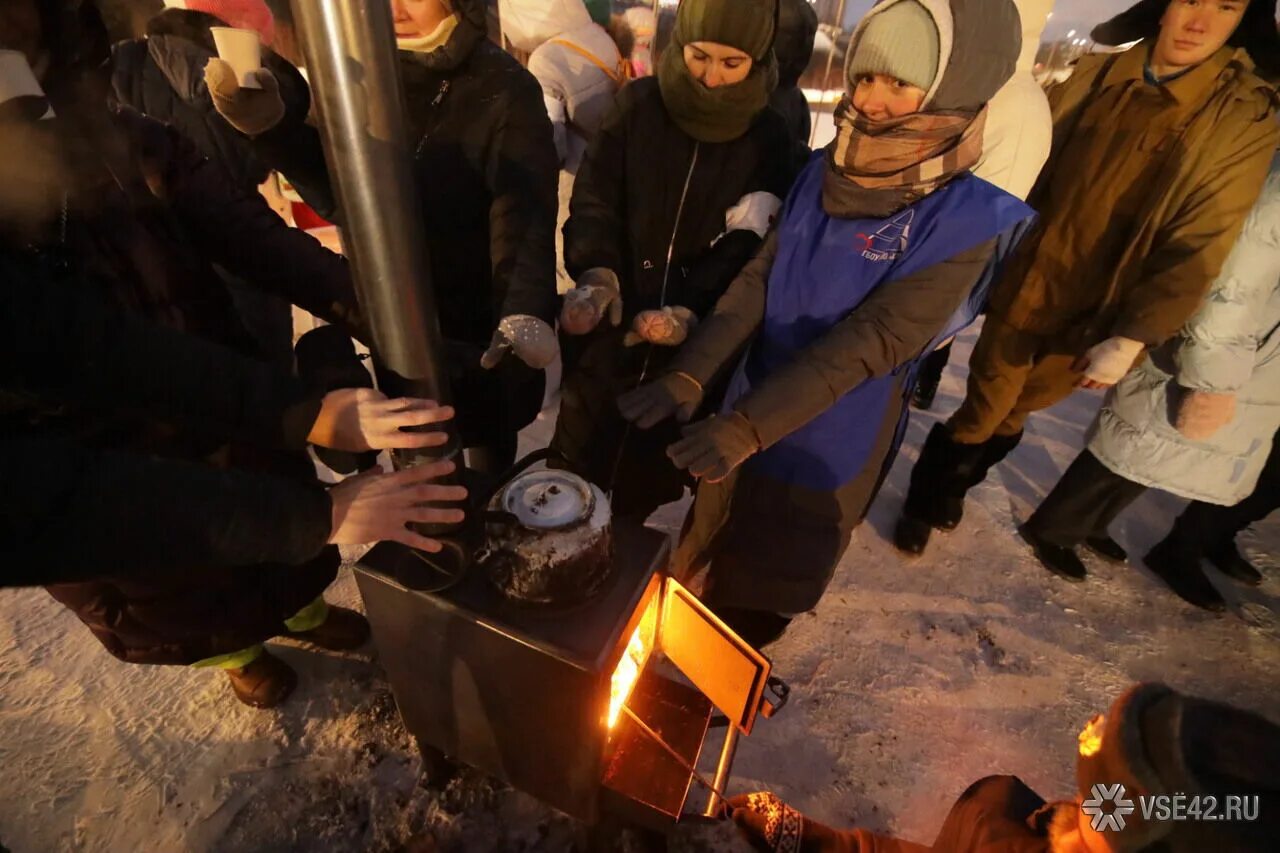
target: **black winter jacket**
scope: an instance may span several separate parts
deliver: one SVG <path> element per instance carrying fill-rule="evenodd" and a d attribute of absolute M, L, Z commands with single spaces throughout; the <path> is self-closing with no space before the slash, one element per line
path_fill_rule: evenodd
<path fill-rule="evenodd" d="M 485 38 L 484 3 L 479 0 L 457 0 L 462 20 L 446 46 L 427 54 L 399 52 L 407 98 L 406 111 L 425 220 L 427 242 L 442 330 L 447 339 L 486 346 L 500 318 L 515 314 L 529 314 L 553 323 L 558 309 L 555 281 L 555 224 L 557 216 L 558 159 L 539 84 L 519 63 Z M 255 150 L 272 166 L 286 175 L 313 208 L 328 219 L 342 221 L 328 176 L 318 131 L 300 121 L 287 121 L 254 140 Z"/>
<path fill-rule="evenodd" d="M 295 564 L 312 560 L 323 550 L 331 525 L 329 500 L 318 484 L 90 447 L 78 442 L 48 437 L 45 430 L 8 419 L 0 421 L 0 469 L 6 486 L 0 496 L 0 586 L 32 585 L 181 571 L 193 566 L 229 567 L 272 562 Z M 40 401 L 46 407 L 73 405 L 91 411 L 130 411 L 266 447 L 301 449 L 319 410 L 319 397 L 298 381 L 212 344 L 148 323 L 112 308 L 92 282 L 62 280 L 45 265 L 9 255 L 0 259 L 0 318 L 0 397 Z"/>
<path fill-rule="evenodd" d="M 148 22 L 147 38 L 117 43 L 112 50 L 112 87 L 115 98 L 121 103 L 172 126 L 196 145 L 200 152 L 223 169 L 239 188 L 251 192 L 267 178 L 270 169 L 254 152 L 251 143 L 230 126 L 214 108 L 202 74 L 209 60 L 217 54 L 209 27 L 222 25 L 218 19 L 208 14 L 169 8 Z M 281 83 L 283 100 L 300 119 L 306 116 L 310 105 L 306 85 L 296 69 L 269 52 L 264 52 L 264 61 Z"/>
<path fill-rule="evenodd" d="M 600 266 L 614 271 L 620 278 L 626 326 L 638 312 L 667 305 L 683 305 L 701 316 L 709 310 L 760 244 L 760 235 L 743 229 L 726 234 L 726 212 L 748 194 L 765 191 L 783 200 L 795 175 L 790 143 L 784 123 L 776 113 L 765 109 L 744 136 L 728 143 L 702 144 L 683 132 L 667 114 L 657 79 L 648 77 L 626 86 L 619 94 L 614 111 L 592 143 L 576 181 L 565 236 L 566 268 L 575 279 L 588 269 Z"/>

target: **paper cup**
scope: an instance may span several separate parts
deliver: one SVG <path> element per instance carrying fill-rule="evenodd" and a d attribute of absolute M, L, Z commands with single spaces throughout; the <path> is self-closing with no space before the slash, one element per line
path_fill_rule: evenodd
<path fill-rule="evenodd" d="M 0 50 L 0 103 L 19 97 L 44 97 L 45 94 L 35 76 L 24 54 L 14 50 Z"/>
<path fill-rule="evenodd" d="M 210 27 L 220 57 L 232 67 L 241 86 L 248 88 L 262 88 L 249 74 L 261 68 L 261 41 L 257 31 L 227 27 Z"/>

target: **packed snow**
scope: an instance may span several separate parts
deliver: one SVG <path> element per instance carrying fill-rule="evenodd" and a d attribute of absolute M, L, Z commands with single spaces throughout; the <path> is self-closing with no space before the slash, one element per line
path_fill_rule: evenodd
<path fill-rule="evenodd" d="M 1016 774 L 1048 798 L 1072 796 L 1075 737 L 1082 724 L 1132 681 L 1158 679 L 1192 693 L 1227 701 L 1280 718 L 1280 518 L 1273 517 L 1242 538 L 1246 552 L 1268 572 L 1264 586 L 1249 590 L 1215 575 L 1233 607 L 1221 617 L 1186 606 L 1141 567 L 1115 567 L 1090 559 L 1087 583 L 1069 585 L 1041 569 L 1014 531 L 1075 455 L 1100 396 L 1084 392 L 1031 419 L 1027 440 L 972 495 L 963 527 L 937 539 L 924 558 L 902 560 L 887 541 L 918 449 L 933 421 L 954 409 L 963 393 L 963 367 L 976 333 L 962 338 L 932 414 L 914 413 L 905 449 L 822 603 L 767 652 L 792 688 L 791 703 L 776 719 L 762 721 L 739 750 L 731 792 L 769 788 L 817 819 L 930 841 L 954 798 L 973 780 L 994 772 Z M 371 648 L 349 655 L 317 654 L 281 644 L 278 651 L 302 675 L 297 693 L 277 711 L 256 711 L 237 703 L 218 672 L 123 665 L 105 652 L 75 618 L 39 590 L 0 591 L 0 846 L 14 851 L 130 851 L 575 850 L 587 844 L 587 831 L 530 799 L 469 772 L 441 793 L 419 784 L 419 764 Z M 1120 520 L 1115 533 L 1137 558 L 1163 535 L 1182 502 L 1151 492 Z M 353 576 L 346 568 L 329 596 L 333 602 L 359 607 Z M 526 434 L 528 448 L 546 440 L 555 414 L 552 406 Z M 662 509 L 650 522 L 674 533 L 687 502 Z M 680 849 L 709 849 L 711 842 L 684 838 Z"/>

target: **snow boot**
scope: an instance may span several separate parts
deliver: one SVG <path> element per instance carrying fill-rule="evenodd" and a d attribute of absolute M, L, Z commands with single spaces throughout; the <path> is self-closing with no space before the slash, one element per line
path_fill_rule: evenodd
<path fill-rule="evenodd" d="M 1020 442 L 1022 433 L 1011 436 L 994 436 L 983 444 L 969 445 L 953 441 L 945 424 L 938 423 L 930 432 L 913 472 L 903 513 L 895 529 L 894 544 L 899 550 L 912 555 L 922 554 L 934 529 L 949 531 L 954 529 L 962 522 L 965 496 L 970 489 L 983 481 L 992 466 L 1005 458 Z"/>
<path fill-rule="evenodd" d="M 354 650 L 364 645 L 370 637 L 370 626 L 366 618 L 356 611 L 341 607 L 330 605 L 324 622 L 312 629 L 306 631 L 288 632 L 283 636 L 326 650 L 337 651 Z"/>
<path fill-rule="evenodd" d="M 1148 568 L 1162 580 L 1176 594 L 1185 601 L 1197 607 L 1219 613 L 1223 612 L 1228 608 L 1225 600 L 1200 567 L 1200 556 L 1196 550 L 1187 548 L 1172 535 L 1159 543 L 1146 555 L 1145 562 Z"/>
<path fill-rule="evenodd" d="M 285 662 L 264 650 L 256 659 L 242 668 L 225 670 L 235 695 L 242 703 L 255 708 L 264 709 L 276 707 L 291 694 L 297 685 L 297 673 Z"/>
<path fill-rule="evenodd" d="M 1085 539 L 1084 544 L 1086 548 L 1107 562 L 1118 565 L 1126 564 L 1128 560 L 1128 554 L 1125 548 L 1108 535 L 1092 536 Z"/>
<path fill-rule="evenodd" d="M 925 411 L 929 410 L 932 406 L 951 353 L 951 343 L 926 355 L 921 362 L 917 376 L 917 381 L 912 397 L 912 406 L 918 410 Z"/>
<path fill-rule="evenodd" d="M 1260 571 L 1241 554 L 1233 541 L 1228 541 L 1225 546 L 1211 548 L 1207 551 L 1206 556 L 1212 565 L 1225 575 L 1239 582 L 1252 586 L 1261 585 L 1264 579 Z"/>
<path fill-rule="evenodd" d="M 1045 569 L 1058 576 L 1074 583 L 1083 582 L 1087 577 L 1087 570 L 1074 549 L 1053 544 L 1041 538 L 1033 532 L 1029 525 L 1023 524 L 1018 527 L 1019 534 L 1031 546 L 1036 557 Z"/>

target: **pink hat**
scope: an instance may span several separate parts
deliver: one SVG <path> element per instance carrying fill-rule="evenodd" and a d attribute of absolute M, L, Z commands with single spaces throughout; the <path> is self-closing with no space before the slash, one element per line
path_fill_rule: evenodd
<path fill-rule="evenodd" d="M 184 0 L 178 4 L 166 0 L 166 5 L 173 5 L 186 8 L 187 10 L 206 13 L 218 18 L 228 26 L 258 32 L 264 44 L 270 45 L 274 37 L 274 18 L 263 0 Z"/>

